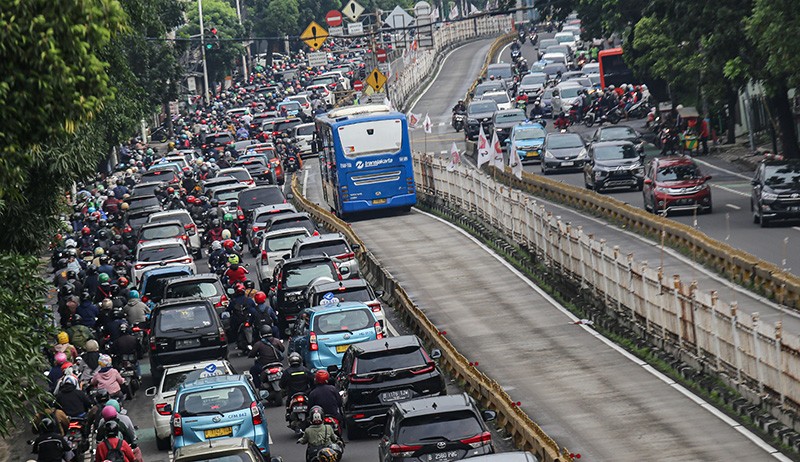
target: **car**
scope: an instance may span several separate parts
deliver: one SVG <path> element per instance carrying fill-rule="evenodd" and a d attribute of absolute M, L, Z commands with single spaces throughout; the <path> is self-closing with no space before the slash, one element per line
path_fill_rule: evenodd
<path fill-rule="evenodd" d="M 252 139 L 242 140 L 236 141 L 231 143 L 230 146 L 234 151 L 240 154 L 246 151 L 248 147 L 252 145 L 257 143 L 257 141 Z"/>
<path fill-rule="evenodd" d="M 293 328 L 288 352 L 297 352 L 303 357 L 305 366 L 311 369 L 325 369 L 332 364 L 340 368 L 343 355 L 351 345 L 383 338 L 383 330 L 369 307 L 361 302 L 342 302 L 333 296 L 322 299 L 323 305 L 307 308 L 303 310 Z"/>
<path fill-rule="evenodd" d="M 286 108 L 286 114 L 291 117 L 297 117 L 303 119 L 306 117 L 303 111 L 300 103 L 295 101 L 281 101 L 276 106 L 276 110 L 280 113 L 282 108 Z"/>
<path fill-rule="evenodd" d="M 507 92 L 503 91 L 492 91 L 490 92 L 485 92 L 480 98 L 481 101 L 489 100 L 493 100 L 497 104 L 498 110 L 508 110 L 513 108 L 513 103 Z"/>
<path fill-rule="evenodd" d="M 276 122 L 273 128 L 273 136 L 281 135 L 285 133 L 290 133 L 291 129 L 305 122 L 301 117 L 288 117 L 276 121 Z"/>
<path fill-rule="evenodd" d="M 593 74 L 597 74 L 599 75 L 600 64 L 596 62 L 588 62 L 581 68 L 582 72 L 588 76 L 588 75 Z"/>
<path fill-rule="evenodd" d="M 314 91 L 318 93 L 324 103 L 328 107 L 333 107 L 336 102 L 336 97 L 333 91 L 330 91 L 326 85 L 322 84 L 313 84 L 305 87 L 306 91 Z"/>
<path fill-rule="evenodd" d="M 163 161 L 159 161 L 151 165 L 147 170 L 148 172 L 153 171 L 172 171 L 178 174 L 181 174 L 185 160 L 180 158 L 180 162 L 168 162 L 164 159 Z"/>
<path fill-rule="evenodd" d="M 598 192 L 613 188 L 624 188 L 642 190 L 644 178 L 643 156 L 637 151 L 633 143 L 626 141 L 609 141 L 605 142 L 596 142 L 589 145 L 588 154 L 588 160 L 584 166 L 584 184 L 587 189 L 593 189 Z"/>
<path fill-rule="evenodd" d="M 124 216 L 124 220 L 131 228 L 134 233 L 138 233 L 142 226 L 146 224 L 147 220 L 151 214 L 159 212 L 163 210 L 162 205 L 160 205 L 137 209 L 132 211 L 128 210 Z"/>
<path fill-rule="evenodd" d="M 310 101 L 306 95 L 291 95 L 285 99 L 289 101 L 294 101 L 299 103 L 303 112 L 307 118 L 312 119 L 312 113 Z"/>
<path fill-rule="evenodd" d="M 140 244 L 154 240 L 162 239 L 177 238 L 182 240 L 188 245 L 189 241 L 189 237 L 186 230 L 180 221 L 174 220 L 176 221 L 167 221 L 155 223 L 147 223 L 141 226 L 138 235 L 138 244 Z"/>
<path fill-rule="evenodd" d="M 163 291 L 162 301 L 172 299 L 192 297 L 200 297 L 211 302 L 215 310 L 220 317 L 226 309 L 229 301 L 227 295 L 217 275 L 212 273 L 202 273 L 200 274 L 190 275 L 174 277 L 166 281 Z M 221 318 L 224 327 L 228 329 L 229 318 Z"/>
<path fill-rule="evenodd" d="M 252 177 L 256 186 L 271 185 L 277 184 L 277 178 L 270 165 L 265 160 L 253 158 L 247 160 L 234 162 L 234 167 L 244 167 Z"/>
<path fill-rule="evenodd" d="M 168 266 L 186 265 L 191 267 L 194 272 L 196 272 L 196 267 L 188 249 L 182 239 L 162 239 L 151 241 L 138 245 L 135 254 L 135 258 L 131 273 L 133 279 L 134 285 L 138 286 L 141 282 L 141 278 L 144 272 L 156 265 L 163 267 Z"/>
<path fill-rule="evenodd" d="M 201 256 L 202 250 L 202 242 L 200 233 L 196 224 L 187 210 L 171 210 L 151 214 L 148 219 L 148 224 L 177 221 L 183 226 L 188 236 L 188 244 L 195 256 Z"/>
<path fill-rule="evenodd" d="M 509 452 L 504 452 L 474 457 L 470 458 L 470 462 L 540 462 L 540 459 L 533 453 L 526 451 L 511 451 Z"/>
<path fill-rule="evenodd" d="M 472 99 L 475 100 L 480 99 L 484 93 L 492 91 L 504 91 L 508 92 L 508 88 L 506 84 L 503 80 L 487 80 L 477 85 L 472 95 Z"/>
<path fill-rule="evenodd" d="M 165 300 L 154 307 L 150 317 L 149 359 L 152 373 L 155 381 L 159 381 L 165 366 L 202 360 L 227 359 L 228 351 L 225 330 L 210 300 L 196 297 Z"/>
<path fill-rule="evenodd" d="M 218 205 L 224 208 L 227 212 L 236 214 L 238 206 L 238 199 L 239 193 L 251 187 L 252 186 L 241 184 L 220 187 L 211 191 L 210 196 L 211 199 L 217 199 Z"/>
<path fill-rule="evenodd" d="M 483 126 L 484 132 L 488 137 L 491 133 L 491 122 L 494 114 L 498 109 L 497 103 L 493 100 L 481 100 L 483 99 L 470 102 L 467 108 L 467 123 L 465 131 L 465 138 L 472 141 L 477 140 L 480 131 L 480 127 Z"/>
<path fill-rule="evenodd" d="M 587 157 L 587 151 L 586 146 L 581 136 L 576 133 L 548 133 L 544 140 L 543 151 L 543 157 L 541 163 L 541 172 L 546 175 L 554 171 L 573 169 L 582 170 Z"/>
<path fill-rule="evenodd" d="M 517 95 L 525 95 L 529 98 L 534 98 L 540 96 L 544 88 L 547 83 L 548 79 L 547 75 L 539 72 L 531 73 L 524 76 L 520 81 L 517 90 Z"/>
<path fill-rule="evenodd" d="M 295 241 L 300 238 L 312 235 L 305 227 L 295 227 L 262 233 L 260 237 L 260 256 L 256 261 L 256 274 L 262 290 L 268 290 L 273 276 L 273 272 L 277 263 L 283 260 L 285 254 L 289 253 Z"/>
<path fill-rule="evenodd" d="M 556 91 L 553 92 L 552 105 L 552 109 L 554 118 L 561 113 L 569 114 L 569 111 L 572 104 L 580 99 L 580 94 L 585 88 L 576 82 L 570 81 L 559 83 L 556 87 Z"/>
<path fill-rule="evenodd" d="M 185 265 L 176 266 L 160 267 L 149 269 L 143 273 L 141 282 L 139 285 L 139 291 L 142 302 L 148 303 L 151 307 L 160 302 L 163 296 L 165 286 L 170 279 L 194 274 L 193 268 Z"/>
<path fill-rule="evenodd" d="M 379 298 L 383 295 L 383 291 L 375 291 L 369 283 L 363 279 L 351 279 L 331 282 L 323 281 L 314 281 L 306 287 L 305 297 L 307 306 L 311 307 L 320 305 L 321 301 L 330 293 L 336 298 L 342 301 L 356 301 L 361 302 L 369 306 L 373 314 L 383 330 L 386 334 L 386 325 L 385 314 Z"/>
<path fill-rule="evenodd" d="M 636 145 L 638 149 L 643 147 L 643 143 L 641 134 L 631 127 L 620 125 L 613 126 L 602 126 L 596 129 L 591 138 L 591 142 L 606 141 L 629 141 Z"/>
<path fill-rule="evenodd" d="M 264 231 L 267 232 L 282 229 L 298 227 L 303 227 L 307 229 L 311 235 L 317 232 L 317 226 L 308 213 L 304 212 L 296 212 L 292 213 L 283 213 L 269 217 L 269 219 L 265 222 Z"/>
<path fill-rule="evenodd" d="M 161 378 L 156 385 L 145 390 L 145 395 L 153 397 L 153 406 L 152 411 L 157 448 L 161 450 L 170 449 L 170 422 L 172 413 L 167 409 L 174 407 L 174 398 L 178 387 L 185 382 L 191 382 L 200 378 L 215 375 L 232 375 L 237 373 L 232 365 L 226 360 L 216 360 L 166 366 Z"/>
<path fill-rule="evenodd" d="M 643 196 L 644 208 L 656 214 L 687 210 L 711 213 L 713 208 L 709 182 L 711 177 L 702 174 L 698 166 L 692 158 L 684 156 L 653 158 L 647 165 L 643 186 Z"/>
<path fill-rule="evenodd" d="M 314 123 L 303 123 L 305 124 L 300 124 L 292 128 L 291 133 L 291 137 L 300 151 L 301 156 L 304 155 L 308 155 L 312 154 L 311 142 L 316 131 Z"/>
<path fill-rule="evenodd" d="M 136 196 L 132 196 L 127 198 L 124 202 L 128 204 L 128 212 L 135 211 L 141 209 L 159 207 L 161 206 L 161 202 L 157 196 L 153 195 L 140 195 Z"/>
<path fill-rule="evenodd" d="M 413 335 L 405 335 L 351 345 L 342 359 L 342 366 L 338 371 L 333 368 L 336 387 L 344 393 L 343 410 L 348 439 L 352 440 L 364 434 L 377 435 L 382 431 L 389 408 L 396 402 L 428 396 L 447 395 L 445 379 L 434 361 L 442 356 L 440 350 L 433 350 L 428 354 L 419 338 Z"/>
<path fill-rule="evenodd" d="M 201 146 L 202 149 L 213 148 L 219 151 L 222 151 L 228 145 L 235 141 L 234 135 L 226 131 L 222 132 L 218 132 L 207 134 L 203 139 L 203 143 Z"/>
<path fill-rule="evenodd" d="M 290 259 L 286 258 L 277 263 L 273 271 L 272 286 L 270 292 L 271 306 L 278 311 L 278 324 L 281 332 L 288 335 L 291 331 L 289 329 L 296 319 L 304 305 L 303 292 L 312 280 L 322 277 L 326 277 L 333 281 L 340 280 L 341 277 L 332 258 L 325 256 L 313 256 Z"/>
<path fill-rule="evenodd" d="M 542 59 L 548 60 L 552 62 L 557 62 L 551 58 L 547 58 L 547 55 L 553 53 L 558 53 L 562 54 L 567 57 L 567 64 L 570 60 L 569 58 L 573 55 L 572 51 L 568 46 L 564 45 L 552 45 L 544 49 L 544 54 Z"/>
<path fill-rule="evenodd" d="M 141 182 L 136 184 L 133 188 L 130 195 L 131 197 L 142 196 L 148 196 L 155 195 L 155 190 L 163 186 L 162 182 L 157 181 L 155 182 Z"/>
<path fill-rule="evenodd" d="M 559 62 L 555 62 L 547 61 L 548 63 L 541 70 L 541 72 L 546 74 L 550 80 L 555 80 L 560 74 L 562 75 L 568 71 L 568 67 L 564 64 Z"/>
<path fill-rule="evenodd" d="M 545 50 L 550 46 L 560 45 L 559 44 L 559 42 L 555 39 L 541 39 L 538 44 L 538 49 L 541 50 Z"/>
<path fill-rule="evenodd" d="M 492 124 L 500 142 L 503 143 L 508 139 L 513 128 L 527 120 L 525 110 L 521 109 L 501 109 L 494 114 Z"/>
<path fill-rule="evenodd" d="M 221 169 L 218 173 L 218 175 L 223 176 L 230 176 L 236 178 L 239 183 L 246 185 L 253 185 L 254 181 L 251 175 L 245 168 L 241 167 L 230 167 L 232 168 Z"/>
<path fill-rule="evenodd" d="M 560 44 L 568 46 L 573 53 L 578 47 L 578 39 L 573 32 L 569 31 L 563 31 L 555 34 L 554 39 Z"/>
<path fill-rule="evenodd" d="M 278 204 L 261 206 L 251 211 L 249 220 L 251 223 L 246 230 L 246 239 L 251 255 L 255 257 L 258 253 L 260 249 L 260 243 L 261 237 L 266 227 L 267 223 L 272 216 L 283 213 L 297 213 L 296 209 L 291 203 L 282 203 Z"/>
<path fill-rule="evenodd" d="M 336 265 L 343 279 L 357 278 L 360 274 L 358 261 L 355 256 L 354 252 L 360 248 L 358 244 L 350 245 L 342 233 L 328 233 L 326 234 L 318 234 L 298 239 L 294 244 L 290 253 L 290 258 L 297 258 L 309 256 L 322 255 L 331 257 Z"/>
<path fill-rule="evenodd" d="M 176 451 L 185 446 L 204 442 L 207 446 L 212 439 L 225 437 L 238 437 L 247 438 L 253 441 L 263 456 L 270 459 L 269 432 L 262 396 L 256 392 L 251 380 L 246 375 L 218 375 L 198 379 L 192 382 L 180 384 L 174 399 L 174 411 L 170 422 L 172 435 L 172 448 Z"/>
<path fill-rule="evenodd" d="M 386 426 L 378 447 L 380 462 L 414 462 L 422 460 L 429 461 L 451 461 L 465 459 L 494 453 L 495 449 L 491 433 L 484 422 L 496 419 L 495 411 L 479 411 L 473 399 L 465 393 L 455 395 L 421 398 L 394 403 L 388 411 Z"/>
<path fill-rule="evenodd" d="M 259 156 L 265 158 L 268 162 L 276 176 L 279 185 L 283 185 L 285 182 L 285 174 L 283 170 L 282 161 L 280 157 L 275 150 L 275 147 L 270 143 L 259 143 L 261 144 L 251 146 L 247 154 L 240 156 L 238 160 L 241 161 L 245 160 L 251 157 Z"/>
<path fill-rule="evenodd" d="M 800 218 L 800 162 L 792 160 L 769 159 L 759 163 L 752 181 L 751 204 L 751 211 L 753 215 L 753 222 L 765 227 L 775 220 L 791 220 Z"/>
<path fill-rule="evenodd" d="M 486 75 L 491 79 L 492 76 L 505 82 L 506 85 L 509 90 L 513 91 L 516 83 L 515 80 L 515 73 L 513 64 L 501 62 L 490 64 L 487 68 Z"/>
<path fill-rule="evenodd" d="M 269 206 L 287 203 L 287 199 L 280 186 L 274 185 L 264 185 L 240 191 L 237 198 L 238 207 L 242 210 L 245 218 L 249 223 L 254 210 L 263 206 Z"/>
<path fill-rule="evenodd" d="M 179 448 L 175 453 L 172 462 L 195 462 L 199 461 L 218 462 L 269 462 L 262 454 L 253 441 L 248 438 L 217 438 L 207 442 L 197 443 Z M 271 461 L 279 461 L 282 459 L 272 457 Z"/>
<path fill-rule="evenodd" d="M 219 176 L 212 178 L 208 179 L 201 182 L 201 186 L 203 189 L 204 194 L 208 195 L 212 191 L 217 188 L 225 186 L 235 185 L 239 183 L 237 179 L 231 176 Z"/>
<path fill-rule="evenodd" d="M 173 163 L 178 165 L 182 171 L 185 169 L 191 169 L 190 164 L 183 155 L 176 155 L 174 156 L 168 156 L 163 159 L 167 163 Z"/>
<path fill-rule="evenodd" d="M 523 163 L 533 161 L 540 161 L 542 153 L 542 147 L 546 134 L 544 126 L 538 122 L 528 122 L 519 124 L 513 127 L 508 138 L 507 143 L 510 148 L 516 149 L 520 159 Z"/>
<path fill-rule="evenodd" d="M 140 181 L 144 183 L 150 182 L 167 183 L 171 185 L 175 185 L 181 181 L 181 177 L 174 171 L 169 169 L 161 169 L 157 170 L 151 170 L 144 173 L 140 176 Z"/>

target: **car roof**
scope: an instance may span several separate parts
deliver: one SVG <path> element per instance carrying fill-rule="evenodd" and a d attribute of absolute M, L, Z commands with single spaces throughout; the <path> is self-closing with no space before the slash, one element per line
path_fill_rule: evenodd
<path fill-rule="evenodd" d="M 153 311 L 160 311 L 166 308 L 171 308 L 175 306 L 188 305 L 196 305 L 200 304 L 205 305 L 210 307 L 211 303 L 208 299 L 198 296 L 193 296 L 189 297 L 184 297 L 169 299 L 164 300 L 154 307 Z"/>
<path fill-rule="evenodd" d="M 312 243 L 343 240 L 347 242 L 345 237 L 339 233 L 326 233 L 324 234 L 314 235 L 306 237 L 299 239 L 297 245 L 311 244 Z"/>
<path fill-rule="evenodd" d="M 271 211 L 296 210 L 291 203 L 278 203 L 280 204 L 275 204 L 260 206 L 253 210 L 253 216 L 257 216 L 262 213 Z"/>
<path fill-rule="evenodd" d="M 308 229 L 304 227 L 293 227 L 291 228 L 287 228 L 283 229 L 275 230 L 265 233 L 262 237 L 262 239 L 268 239 L 274 237 L 285 235 L 304 234 L 308 235 L 309 233 Z"/>
<path fill-rule="evenodd" d="M 516 125 L 511 129 L 514 131 L 518 131 L 516 130 L 526 128 L 533 127 L 537 127 L 543 129 L 544 129 L 544 127 L 541 123 L 532 121 L 528 122 L 523 122 Z"/>
<path fill-rule="evenodd" d="M 223 366 L 228 367 L 229 364 L 227 360 L 221 359 L 216 359 L 212 360 L 201 361 L 192 363 L 186 363 L 169 365 L 165 365 L 164 370 L 165 376 L 167 372 L 182 372 L 195 370 L 202 369 L 211 364 L 213 364 L 218 367 Z"/>
<path fill-rule="evenodd" d="M 311 218 L 309 214 L 305 212 L 292 212 L 290 213 L 286 213 L 278 214 L 274 216 L 273 223 L 279 221 L 286 221 L 299 218 L 307 218 L 311 221 Z"/>
<path fill-rule="evenodd" d="M 219 282 L 219 278 L 216 274 L 212 273 L 202 273 L 198 274 L 194 274 L 176 277 L 172 279 L 168 282 L 168 286 L 177 283 L 183 283 L 188 281 L 199 280 L 197 281 L 208 280 L 214 280 L 215 282 Z"/>
<path fill-rule="evenodd" d="M 604 147 L 619 146 L 628 145 L 633 146 L 633 143 L 631 141 L 619 140 L 615 140 L 613 141 L 600 141 L 592 143 L 592 147 Z"/>
<path fill-rule="evenodd" d="M 457 394 L 414 399 L 395 403 L 396 408 L 402 413 L 404 417 L 411 417 L 453 411 L 471 410 L 474 402 L 466 393 Z"/>
<path fill-rule="evenodd" d="M 695 161 L 691 158 L 686 156 L 668 156 L 666 157 L 658 157 L 653 159 L 653 161 L 658 163 L 660 167 L 661 166 L 684 165 L 696 165 Z"/>
<path fill-rule="evenodd" d="M 342 287 L 347 289 L 354 288 L 360 289 L 368 287 L 367 281 L 360 279 L 348 279 L 334 282 L 328 282 L 317 284 L 312 287 L 317 293 L 330 292 L 336 292 Z"/>
<path fill-rule="evenodd" d="M 171 265 L 173 266 L 159 267 L 151 269 L 144 272 L 142 276 L 142 282 L 150 277 L 175 272 L 187 272 L 191 273 L 192 270 L 190 266 L 186 265 Z"/>
<path fill-rule="evenodd" d="M 160 239 L 144 242 L 146 243 L 139 244 L 139 248 L 144 248 L 157 247 L 166 245 L 170 245 L 179 244 L 183 246 L 184 244 L 183 240 L 179 238 L 163 238 L 165 239 Z"/>
<path fill-rule="evenodd" d="M 314 255 L 310 256 L 307 256 L 284 259 L 282 263 L 283 267 L 311 262 L 332 262 L 332 259 L 330 257 L 322 255 Z"/>
<path fill-rule="evenodd" d="M 152 223 L 147 223 L 142 226 L 140 230 L 141 231 L 152 228 L 167 226 L 167 225 L 172 226 L 178 226 L 184 229 L 182 223 L 176 220 L 171 220 L 169 221 L 163 221 Z"/>
<path fill-rule="evenodd" d="M 235 375 L 218 375 L 209 377 L 199 378 L 193 382 L 181 384 L 178 390 L 178 393 L 191 389 L 213 388 L 220 385 L 227 385 L 240 383 L 245 384 L 250 384 L 246 376 L 241 374 L 237 374 Z"/>
<path fill-rule="evenodd" d="M 226 173 L 237 171 L 246 171 L 246 169 L 242 167 L 230 167 L 232 168 L 221 169 L 218 173 L 219 175 L 223 175 Z"/>
<path fill-rule="evenodd" d="M 172 210 L 169 210 L 155 213 L 152 215 L 159 217 L 163 216 L 178 215 L 190 215 L 188 211 L 185 209 L 176 209 Z"/>
<path fill-rule="evenodd" d="M 383 351 L 408 347 L 421 347 L 422 345 L 420 339 L 414 335 L 404 335 L 402 336 L 387 337 L 383 339 L 364 342 L 359 343 L 352 346 L 357 354 Z"/>

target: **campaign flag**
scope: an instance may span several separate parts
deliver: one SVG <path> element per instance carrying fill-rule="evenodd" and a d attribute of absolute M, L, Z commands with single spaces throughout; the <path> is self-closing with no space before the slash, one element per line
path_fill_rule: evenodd
<path fill-rule="evenodd" d="M 461 157 L 455 142 L 453 142 L 450 152 L 450 162 L 447 166 L 447 172 L 451 172 L 455 170 L 457 166 L 461 164 Z"/>
<path fill-rule="evenodd" d="M 504 166 L 502 148 L 498 137 L 496 132 L 494 132 L 491 144 L 490 153 L 491 151 L 491 158 L 490 165 L 491 165 L 502 170 Z"/>
<path fill-rule="evenodd" d="M 423 123 L 424 132 L 427 133 L 432 133 L 432 123 L 427 112 L 424 120 Z"/>
<path fill-rule="evenodd" d="M 409 111 L 407 115 L 408 124 L 410 128 L 415 128 L 417 124 L 419 121 L 419 116 Z"/>
<path fill-rule="evenodd" d="M 519 179 L 523 178 L 522 177 L 523 168 L 522 163 L 516 148 L 512 143 L 509 154 L 509 166 L 513 174 Z"/>
<path fill-rule="evenodd" d="M 488 140 L 483 129 L 483 127 L 481 124 L 480 128 L 477 145 L 477 164 L 478 168 L 487 163 L 491 160 L 491 158 Z"/>

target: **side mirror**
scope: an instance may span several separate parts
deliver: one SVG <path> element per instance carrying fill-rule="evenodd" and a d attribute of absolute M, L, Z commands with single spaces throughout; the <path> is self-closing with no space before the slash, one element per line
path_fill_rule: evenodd
<path fill-rule="evenodd" d="M 150 387 L 145 390 L 145 395 L 149 397 L 155 396 L 157 390 L 156 387 Z"/>
<path fill-rule="evenodd" d="M 482 418 L 485 422 L 493 421 L 496 419 L 497 415 L 498 414 L 494 411 L 490 410 L 485 410 L 481 412 Z"/>
<path fill-rule="evenodd" d="M 376 297 L 380 298 L 383 297 L 384 293 L 384 291 L 382 290 L 376 290 L 375 293 Z"/>
<path fill-rule="evenodd" d="M 645 178 L 643 182 L 646 185 L 651 185 L 653 183 L 652 179 L 648 178 Z"/>
<path fill-rule="evenodd" d="M 353 244 L 351 247 L 353 251 L 359 251 L 361 248 L 360 244 Z"/>
<path fill-rule="evenodd" d="M 755 179 L 751 180 L 751 185 L 753 186 L 757 186 L 759 185 L 759 181 Z"/>
<path fill-rule="evenodd" d="M 269 392 L 268 390 L 260 389 L 258 393 L 261 400 L 267 400 L 269 397 Z"/>
<path fill-rule="evenodd" d="M 345 275 L 349 275 L 350 273 L 350 268 L 347 266 L 343 266 L 339 268 L 340 273 L 344 276 Z"/>
<path fill-rule="evenodd" d="M 286 197 L 289 201 L 290 200 L 294 199 L 294 195 L 291 193 L 287 193 Z"/>
<path fill-rule="evenodd" d="M 712 177 L 711 175 L 707 175 L 704 177 L 704 181 L 709 181 L 713 178 Z"/>
<path fill-rule="evenodd" d="M 436 360 L 441 358 L 442 356 L 442 354 L 440 350 L 438 349 L 433 349 L 430 354 L 430 358 Z"/>

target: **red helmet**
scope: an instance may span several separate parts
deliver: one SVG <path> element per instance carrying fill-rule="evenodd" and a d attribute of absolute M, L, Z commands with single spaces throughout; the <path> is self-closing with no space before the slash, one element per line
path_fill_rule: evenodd
<path fill-rule="evenodd" d="M 172 187 L 168 187 L 167 190 L 168 194 L 173 194 L 175 191 L 176 190 Z"/>
<path fill-rule="evenodd" d="M 186 198 L 188 203 L 194 203 L 195 197 L 196 196 L 191 195 Z"/>
<path fill-rule="evenodd" d="M 235 243 L 234 241 L 230 239 L 225 239 L 227 240 L 223 241 L 223 247 L 226 249 L 233 249 L 235 245 Z"/>
<path fill-rule="evenodd" d="M 233 288 L 236 294 L 242 294 L 246 291 L 245 285 L 239 282 L 234 285 Z"/>
<path fill-rule="evenodd" d="M 85 227 L 82 228 L 81 233 L 85 235 L 89 235 L 91 233 L 91 229 L 90 228 L 85 226 Z"/>
<path fill-rule="evenodd" d="M 314 376 L 316 385 L 317 384 L 327 384 L 330 378 L 330 377 L 329 373 L 325 370 L 317 370 Z"/>
<path fill-rule="evenodd" d="M 266 294 L 262 291 L 260 291 L 255 294 L 254 299 L 256 303 L 261 304 L 265 302 L 267 298 Z"/>
<path fill-rule="evenodd" d="M 129 283 L 129 280 L 125 277 L 124 276 L 118 278 L 117 283 L 120 287 L 127 287 Z"/>
<path fill-rule="evenodd" d="M 195 197 L 194 200 L 194 204 L 197 205 L 202 205 L 202 201 L 199 197 Z"/>

